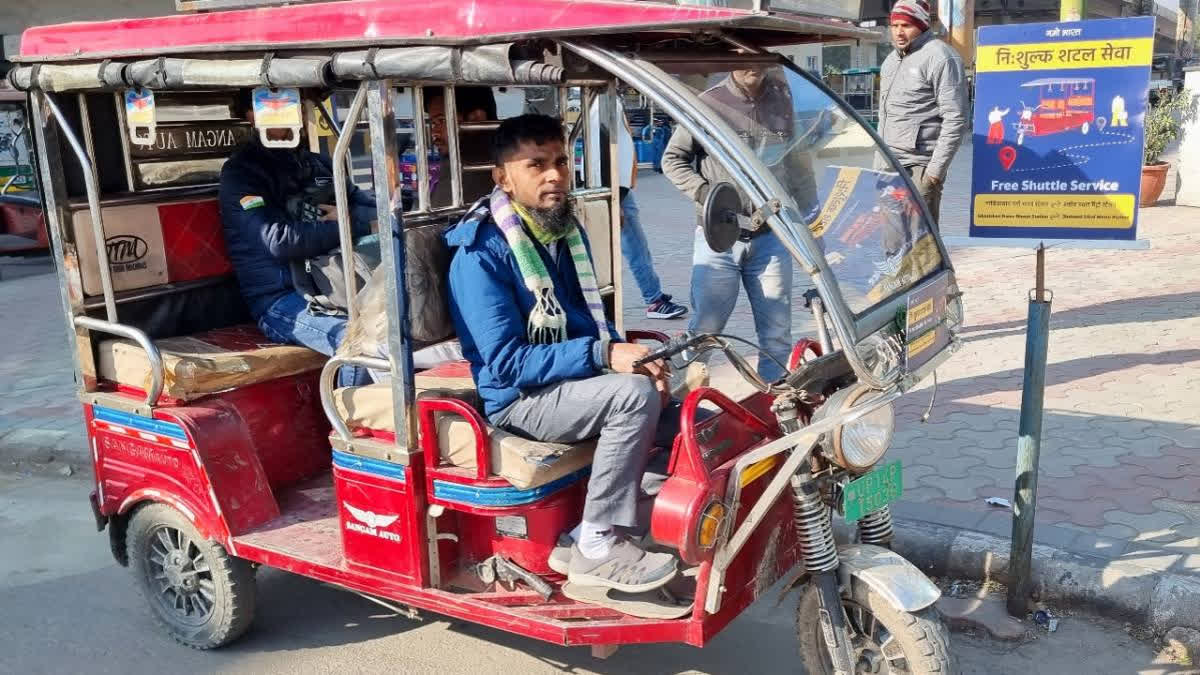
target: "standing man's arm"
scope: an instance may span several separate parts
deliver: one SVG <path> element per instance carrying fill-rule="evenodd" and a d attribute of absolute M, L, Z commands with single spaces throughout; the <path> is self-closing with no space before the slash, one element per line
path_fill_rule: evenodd
<path fill-rule="evenodd" d="M 966 110 L 967 106 L 965 80 L 962 61 L 955 55 L 944 62 L 931 75 L 939 113 L 942 119 L 942 126 L 926 175 L 939 183 L 944 180 L 949 164 L 963 139 L 967 127 Z"/>
<path fill-rule="evenodd" d="M 697 203 L 703 203 L 708 193 L 709 187 L 708 182 L 699 172 L 696 167 L 696 143 L 690 132 L 681 126 L 677 126 L 664 152 L 662 159 L 663 172 L 674 185 Z"/>

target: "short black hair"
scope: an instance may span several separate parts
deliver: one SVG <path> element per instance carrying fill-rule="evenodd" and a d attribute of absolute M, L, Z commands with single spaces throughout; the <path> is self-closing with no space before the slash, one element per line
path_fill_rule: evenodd
<path fill-rule="evenodd" d="M 493 137 L 492 148 L 493 160 L 496 166 L 502 165 L 506 157 L 515 152 L 523 142 L 532 142 L 539 145 L 553 141 L 564 142 L 564 134 L 562 125 L 559 119 L 543 114 L 526 114 L 504 120 L 499 126 Z"/>
<path fill-rule="evenodd" d="M 491 87 L 483 86 L 457 86 L 455 90 L 456 105 L 458 114 L 464 116 L 476 110 L 483 110 L 487 120 L 495 120 L 498 116 L 496 100 Z M 444 98 L 444 88 L 440 86 L 426 86 L 423 90 L 424 102 L 427 110 L 433 100 Z"/>

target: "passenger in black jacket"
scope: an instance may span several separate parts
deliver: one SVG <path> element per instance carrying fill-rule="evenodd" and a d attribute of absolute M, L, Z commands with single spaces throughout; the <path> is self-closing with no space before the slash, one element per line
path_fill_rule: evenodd
<path fill-rule="evenodd" d="M 263 335 L 275 342 L 297 344 L 332 356 L 346 330 L 346 317 L 310 312 L 306 299 L 294 290 L 289 264 L 326 253 L 339 246 L 330 161 L 305 149 L 303 138 L 296 149 L 265 148 L 256 131 L 251 140 L 233 153 L 222 169 L 219 192 L 220 209 L 226 245 L 244 298 Z M 348 191 L 354 237 L 369 235 L 375 212 L 374 196 L 351 185 Z M 369 382 L 364 371 L 344 367 L 341 374 L 341 386 Z M 286 130 L 268 130 L 271 140 L 280 140 L 292 133 Z"/>

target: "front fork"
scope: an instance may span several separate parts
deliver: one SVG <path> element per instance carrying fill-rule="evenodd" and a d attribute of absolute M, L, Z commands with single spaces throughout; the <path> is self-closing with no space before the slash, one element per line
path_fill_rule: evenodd
<path fill-rule="evenodd" d="M 835 674 L 848 674 L 855 673 L 856 661 L 847 618 L 842 605 L 838 571 L 840 563 L 832 526 L 832 512 L 821 494 L 819 484 L 809 472 L 804 471 L 790 478 L 794 507 L 794 523 L 805 566 L 818 590 L 820 622 Z M 889 547 L 893 538 L 892 520 L 889 508 L 885 507 L 865 515 L 858 522 L 859 543 Z M 778 397 L 772 407 L 784 433 L 800 428 L 797 402 L 786 397 Z"/>

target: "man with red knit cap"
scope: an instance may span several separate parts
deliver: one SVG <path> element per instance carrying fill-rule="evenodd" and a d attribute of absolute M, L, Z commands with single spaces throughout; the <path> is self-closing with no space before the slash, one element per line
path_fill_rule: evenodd
<path fill-rule="evenodd" d="M 930 12 L 927 0 L 900 0 L 893 6 L 890 16 L 890 31 L 895 49 L 886 59 L 881 69 L 881 92 L 878 130 L 888 147 L 910 174 L 937 223 L 943 185 L 950 163 L 967 130 L 967 96 L 962 58 L 953 49 L 930 32 Z"/>

